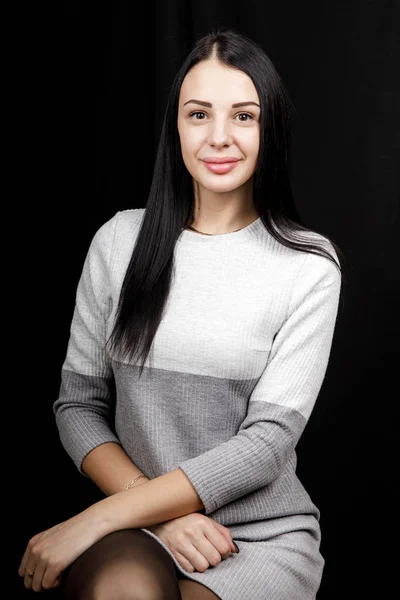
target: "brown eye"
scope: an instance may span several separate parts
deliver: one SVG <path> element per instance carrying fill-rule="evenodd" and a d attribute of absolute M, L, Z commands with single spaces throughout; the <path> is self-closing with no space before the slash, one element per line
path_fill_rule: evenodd
<path fill-rule="evenodd" d="M 243 122 L 247 122 L 248 120 L 252 120 L 254 119 L 253 115 L 252 115 L 248 113 L 240 113 L 236 116 L 241 117 L 248 117 L 251 119 L 245 118 L 247 119 L 238 119 Z"/>
<path fill-rule="evenodd" d="M 200 111 L 195 111 L 189 114 L 190 119 L 193 115 L 204 115 L 204 112 Z M 196 119 L 198 118 L 194 119 L 195 120 L 204 120 L 202 119 Z"/>

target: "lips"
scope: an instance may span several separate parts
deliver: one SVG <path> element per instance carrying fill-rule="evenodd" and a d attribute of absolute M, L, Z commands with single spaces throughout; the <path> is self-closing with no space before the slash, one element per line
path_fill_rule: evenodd
<path fill-rule="evenodd" d="M 238 159 L 228 161 L 224 158 L 224 162 L 220 163 L 221 162 L 214 162 L 204 161 L 204 165 L 206 169 L 207 169 L 213 173 L 221 175 L 231 172 L 239 163 Z"/>
<path fill-rule="evenodd" d="M 207 157 L 201 160 L 209 164 L 223 164 L 235 162 L 238 162 L 240 159 L 233 157 Z"/>

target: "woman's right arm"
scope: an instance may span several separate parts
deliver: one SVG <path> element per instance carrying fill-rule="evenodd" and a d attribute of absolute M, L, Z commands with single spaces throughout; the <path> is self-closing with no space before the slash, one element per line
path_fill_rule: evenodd
<path fill-rule="evenodd" d="M 65 360 L 61 372 L 61 383 L 59 396 L 53 406 L 62 444 L 80 472 L 92 479 L 104 494 L 108 496 L 124 490 L 129 483 L 140 475 L 144 475 L 125 452 L 114 429 L 115 397 L 115 387 L 112 366 L 106 347 L 108 332 L 108 324 L 116 298 L 116 290 L 118 286 L 114 272 L 114 250 L 113 246 L 118 220 L 118 213 L 100 228 L 93 237 L 87 253 L 76 291 L 76 299 Z M 135 486 L 149 480 L 142 477 L 133 484 Z"/>
<path fill-rule="evenodd" d="M 87 253 L 77 288 L 75 303 L 66 355 L 61 371 L 61 383 L 58 397 L 54 403 L 53 408 L 61 442 L 65 450 L 81 473 L 91 476 L 83 470 L 83 463 L 92 452 L 103 445 L 120 445 L 114 427 L 115 397 L 115 386 L 111 360 L 106 349 L 108 330 L 108 323 L 115 303 L 113 290 L 115 286 L 112 273 L 113 242 L 117 215 L 103 225 L 94 235 Z M 93 471 L 90 465 L 95 455 L 92 455 L 88 470 Z"/>
<path fill-rule="evenodd" d="M 108 442 L 94 448 L 85 458 L 82 463 L 82 470 L 100 489 L 104 494 L 108 496 L 121 491 L 137 477 L 144 474 L 140 470 L 131 460 L 119 444 Z M 149 481 L 149 478 L 145 475 L 132 484 L 136 486 Z"/>
<path fill-rule="evenodd" d="M 112 277 L 112 241 L 117 220 L 117 215 L 98 230 L 93 239 L 86 258 L 77 290 L 75 308 L 71 326 L 67 354 L 62 370 L 62 382 L 59 397 L 53 406 L 62 444 L 80 471 L 87 476 L 108 496 L 122 491 L 134 479 L 142 473 L 124 451 L 120 444 L 113 427 L 115 403 L 112 367 L 105 348 L 107 336 L 107 324 L 112 307 L 110 292 L 115 284 Z M 184 568 L 192 567 L 203 570 L 225 555 L 227 541 L 233 552 L 234 548 L 229 530 L 206 516 L 196 512 L 181 518 L 175 519 L 160 525 L 154 533 L 167 544 L 174 553 L 178 551 L 175 544 L 179 545 L 181 553 L 176 555 Z M 132 486 L 147 484 L 149 478 L 140 478 Z M 202 551 L 198 550 L 200 539 Z M 193 534 L 196 541 L 193 546 Z"/>

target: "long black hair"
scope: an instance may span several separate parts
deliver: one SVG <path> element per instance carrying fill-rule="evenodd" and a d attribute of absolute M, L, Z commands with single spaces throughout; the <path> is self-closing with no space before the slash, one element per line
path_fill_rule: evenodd
<path fill-rule="evenodd" d="M 173 260 L 175 244 L 183 229 L 193 223 L 195 206 L 193 180 L 183 161 L 177 125 L 179 95 L 182 82 L 191 68 L 201 61 L 214 56 L 222 63 L 242 71 L 252 79 L 260 99 L 260 149 L 254 177 L 253 200 L 255 208 L 268 232 L 282 244 L 295 250 L 322 255 L 333 261 L 343 275 L 344 256 L 337 244 L 326 236 L 336 253 L 336 257 L 329 253 L 323 241 L 307 239 L 301 232 L 310 232 L 301 218 L 295 205 L 290 182 L 291 121 L 293 108 L 287 92 L 274 66 L 262 47 L 235 29 L 220 28 L 198 39 L 176 74 L 169 92 L 155 162 L 151 186 L 142 222 L 122 286 L 113 329 L 108 344 L 122 357 L 142 357 L 141 374 L 162 316 L 170 288 L 174 265 Z"/>

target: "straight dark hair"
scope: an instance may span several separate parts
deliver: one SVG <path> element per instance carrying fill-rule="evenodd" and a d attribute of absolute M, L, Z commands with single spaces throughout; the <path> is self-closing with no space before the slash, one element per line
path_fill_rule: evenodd
<path fill-rule="evenodd" d="M 162 318 L 171 283 L 175 243 L 183 230 L 193 222 L 195 204 L 192 178 L 183 161 L 177 125 L 179 93 L 182 83 L 188 71 L 198 63 L 214 56 L 222 63 L 242 71 L 252 79 L 260 99 L 260 148 L 254 177 L 253 192 L 254 206 L 268 232 L 283 245 L 296 250 L 321 255 L 333 261 L 343 276 L 344 256 L 337 244 L 325 236 L 334 248 L 338 260 L 327 251 L 325 242 L 316 240 L 312 243 L 300 232 L 310 232 L 301 218 L 294 202 L 290 181 L 291 123 L 293 108 L 287 92 L 274 66 L 262 47 L 235 29 L 220 28 L 198 39 L 174 78 L 167 101 L 155 162 L 151 186 L 142 222 L 122 286 L 113 329 L 107 344 L 122 358 L 142 357 L 141 375 L 155 335 Z"/>

